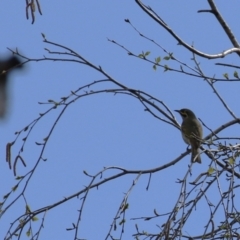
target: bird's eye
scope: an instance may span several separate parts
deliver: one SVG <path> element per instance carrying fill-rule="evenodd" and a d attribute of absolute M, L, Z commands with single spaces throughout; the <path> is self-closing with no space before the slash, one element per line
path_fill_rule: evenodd
<path fill-rule="evenodd" d="M 182 110 L 181 113 L 181 114 L 183 117 L 187 117 L 187 115 L 186 111 Z"/>

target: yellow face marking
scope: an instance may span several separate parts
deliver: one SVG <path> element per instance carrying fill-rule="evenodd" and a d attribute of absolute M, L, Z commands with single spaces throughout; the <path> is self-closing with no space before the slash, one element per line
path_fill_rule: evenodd
<path fill-rule="evenodd" d="M 183 110 L 181 111 L 180 112 L 182 116 L 183 117 L 185 117 L 183 118 L 187 117 L 187 115 L 186 111 Z"/>

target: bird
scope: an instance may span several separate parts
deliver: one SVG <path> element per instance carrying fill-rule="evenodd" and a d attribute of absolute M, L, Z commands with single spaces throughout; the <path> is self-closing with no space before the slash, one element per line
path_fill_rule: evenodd
<path fill-rule="evenodd" d="M 21 62 L 18 57 L 14 56 L 10 56 L 10 57 L 6 59 L 0 60 L 0 118 L 2 118 L 4 117 L 6 113 L 7 103 L 8 96 L 7 87 L 9 80 L 9 73 L 16 69 L 18 69 L 22 68 Z"/>
<path fill-rule="evenodd" d="M 202 138 L 203 132 L 201 124 L 198 120 L 195 115 L 191 110 L 184 108 L 180 110 L 174 110 L 177 112 L 181 115 L 183 122 L 182 120 L 181 129 L 182 137 L 185 143 L 191 145 L 191 149 L 192 153 L 191 158 L 191 162 L 196 162 L 201 163 L 201 158 L 199 152 L 199 148 L 201 144 L 201 140 Z"/>

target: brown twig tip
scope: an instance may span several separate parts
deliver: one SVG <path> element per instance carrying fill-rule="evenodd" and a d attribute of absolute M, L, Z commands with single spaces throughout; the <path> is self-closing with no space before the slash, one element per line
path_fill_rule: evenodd
<path fill-rule="evenodd" d="M 16 165 L 19 158 L 24 166 L 25 168 L 26 166 L 26 164 L 22 157 L 19 155 L 17 156 L 16 156 L 13 167 L 14 175 L 14 176 L 18 175 L 16 173 Z"/>
<path fill-rule="evenodd" d="M 212 10 L 198 10 L 197 13 L 204 13 L 205 12 L 214 14 L 214 11 Z"/>

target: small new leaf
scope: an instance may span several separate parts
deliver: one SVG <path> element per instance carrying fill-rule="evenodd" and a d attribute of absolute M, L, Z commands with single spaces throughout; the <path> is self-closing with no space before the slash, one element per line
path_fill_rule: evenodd
<path fill-rule="evenodd" d="M 38 221 L 38 219 L 35 215 L 33 218 L 32 216 L 32 221 Z"/>
<path fill-rule="evenodd" d="M 231 157 L 228 159 L 229 164 L 233 165 L 235 163 L 235 159 Z"/>
<path fill-rule="evenodd" d="M 30 206 L 28 205 L 26 205 L 26 213 L 31 213 Z"/>
<path fill-rule="evenodd" d="M 208 169 L 208 175 L 210 175 L 215 172 L 215 169 L 211 167 Z"/>
<path fill-rule="evenodd" d="M 119 223 L 119 225 L 121 225 L 127 221 L 124 219 L 122 219 Z"/>
<path fill-rule="evenodd" d="M 153 68 L 156 72 L 157 68 L 157 67 L 154 63 Z"/>
<path fill-rule="evenodd" d="M 227 229 L 228 228 L 226 224 L 222 224 L 220 227 L 220 229 Z"/>
<path fill-rule="evenodd" d="M 31 233 L 31 229 L 29 227 L 29 229 L 26 233 L 27 236 L 29 237 Z"/>
<path fill-rule="evenodd" d="M 2 197 L 5 199 L 9 197 L 8 196 L 10 195 L 10 192 Z"/>
<path fill-rule="evenodd" d="M 149 55 L 150 53 L 150 51 L 147 51 L 144 55 L 145 57 Z"/>
<path fill-rule="evenodd" d="M 239 79 L 238 72 L 236 71 L 234 71 L 234 77 L 238 79 Z"/>
<path fill-rule="evenodd" d="M 235 159 L 236 158 L 240 156 L 240 152 L 236 152 L 234 155 Z"/>
<path fill-rule="evenodd" d="M 156 58 L 155 57 L 155 61 L 157 64 L 160 63 L 161 59 L 160 56 Z"/>
<path fill-rule="evenodd" d="M 224 79 L 225 77 L 228 81 L 229 78 L 227 73 L 226 73 L 222 75 L 224 76 Z"/>
<path fill-rule="evenodd" d="M 169 69 L 170 68 L 166 65 L 164 65 L 164 72 L 168 71 Z"/>
<path fill-rule="evenodd" d="M 18 184 L 13 187 L 12 188 L 13 192 L 16 191 L 17 187 L 18 189 Z"/>

